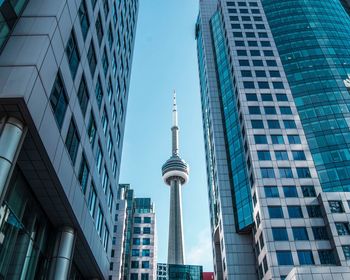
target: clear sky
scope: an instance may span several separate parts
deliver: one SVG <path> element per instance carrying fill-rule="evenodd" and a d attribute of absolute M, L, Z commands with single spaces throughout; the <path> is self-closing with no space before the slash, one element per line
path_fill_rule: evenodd
<path fill-rule="evenodd" d="M 172 98 L 173 90 L 176 89 L 179 115 L 180 137 L 180 155 L 190 164 L 190 181 L 183 189 L 183 210 L 186 260 L 187 264 L 199 264 L 204 266 L 204 271 L 213 271 L 207 191 L 204 147 L 202 125 L 195 34 L 195 24 L 198 13 L 198 0 L 140 0 L 140 5 L 127 113 L 126 129 L 121 170 L 121 183 L 130 183 L 137 197 L 151 197 L 156 206 L 158 241 L 158 262 L 166 262 L 167 258 L 168 225 L 169 215 L 169 187 L 164 184 L 161 177 L 161 166 L 171 156 L 171 122 Z"/>

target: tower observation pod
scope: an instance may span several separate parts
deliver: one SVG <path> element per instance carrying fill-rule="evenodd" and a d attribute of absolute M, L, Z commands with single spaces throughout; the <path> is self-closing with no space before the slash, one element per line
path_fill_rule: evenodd
<path fill-rule="evenodd" d="M 171 156 L 162 167 L 162 173 L 164 181 L 170 188 L 170 205 L 169 228 L 168 251 L 168 264 L 185 264 L 184 249 L 183 224 L 182 217 L 182 200 L 181 187 L 189 180 L 189 166 L 179 155 L 179 141 L 178 137 L 179 133 L 176 98 L 176 94 L 174 91 L 173 108 L 173 122 L 171 130 L 172 132 L 172 154 Z"/>

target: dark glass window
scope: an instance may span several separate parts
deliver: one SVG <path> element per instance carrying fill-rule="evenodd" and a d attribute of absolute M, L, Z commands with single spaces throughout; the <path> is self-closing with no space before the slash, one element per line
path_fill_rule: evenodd
<path fill-rule="evenodd" d="M 288 135 L 288 140 L 290 144 L 301 144 L 301 141 L 299 135 Z"/>
<path fill-rule="evenodd" d="M 260 151 L 256 152 L 258 153 L 258 159 L 263 161 L 267 160 L 271 160 L 270 152 L 268 151 Z"/>
<path fill-rule="evenodd" d="M 276 94 L 276 97 L 277 101 L 288 101 L 288 98 L 286 94 Z"/>
<path fill-rule="evenodd" d="M 141 228 L 139 227 L 134 227 L 133 231 L 135 235 L 136 234 L 141 234 Z"/>
<path fill-rule="evenodd" d="M 239 65 L 242 66 L 250 66 L 249 61 L 250 60 L 239 60 Z"/>
<path fill-rule="evenodd" d="M 252 72 L 249 70 L 242 70 L 241 73 L 242 77 L 252 77 Z"/>
<path fill-rule="evenodd" d="M 288 160 L 289 158 L 288 159 L 288 154 L 286 150 L 277 150 L 279 151 L 275 151 L 275 154 L 276 160 Z"/>
<path fill-rule="evenodd" d="M 85 154 L 83 153 L 81 162 L 79 172 L 78 179 L 82 189 L 83 193 L 85 193 L 88 181 L 89 173 L 89 168 L 86 159 Z"/>
<path fill-rule="evenodd" d="M 142 256 L 147 256 L 145 257 L 150 256 L 150 250 L 148 249 L 143 249 L 142 252 Z"/>
<path fill-rule="evenodd" d="M 256 77 L 266 77 L 266 72 L 263 70 L 256 70 L 255 73 Z"/>
<path fill-rule="evenodd" d="M 56 120 L 59 128 L 63 127 L 62 126 L 66 111 L 68 103 L 68 99 L 60 74 L 58 73 L 54 84 L 52 90 L 50 98 L 50 103 Z"/>
<path fill-rule="evenodd" d="M 267 140 L 266 135 L 254 135 L 255 143 L 258 144 L 267 144 Z"/>
<path fill-rule="evenodd" d="M 267 60 L 266 62 L 267 66 L 269 66 L 273 67 L 277 66 L 277 65 L 276 61 L 272 60 Z"/>
<path fill-rule="evenodd" d="M 76 158 L 78 150 L 79 144 L 79 137 L 77 129 L 72 117 L 69 127 L 68 132 L 66 138 L 65 144 L 71 159 L 74 165 Z"/>
<path fill-rule="evenodd" d="M 276 70 L 271 70 L 270 72 L 269 70 L 270 76 L 271 77 L 280 77 L 280 72 Z"/>
<path fill-rule="evenodd" d="M 248 107 L 249 111 L 249 114 L 254 115 L 259 115 L 261 114 L 259 106 L 250 106 Z"/>
<path fill-rule="evenodd" d="M 101 82 L 100 77 L 98 77 L 95 89 L 95 93 L 96 99 L 98 106 L 98 108 L 101 108 L 102 100 L 103 96 L 103 92 Z"/>
<path fill-rule="evenodd" d="M 296 186 L 292 185 L 290 186 L 283 186 L 283 189 L 285 197 L 298 197 L 298 192 L 297 194 Z"/>
<path fill-rule="evenodd" d="M 144 223 L 151 223 L 151 217 L 144 217 Z"/>
<path fill-rule="evenodd" d="M 151 231 L 150 227 L 144 227 L 143 230 L 143 234 L 150 234 L 151 232 Z"/>
<path fill-rule="evenodd" d="M 273 227 L 272 230 L 273 237 L 274 241 L 288 241 L 288 236 L 287 231 L 285 227 Z"/>
<path fill-rule="evenodd" d="M 95 6 L 97 2 L 97 0 L 91 0 L 92 7 L 95 8 Z"/>
<path fill-rule="evenodd" d="M 287 167 L 283 167 L 285 168 L 279 168 L 279 173 L 281 178 L 293 178 L 293 176 L 292 169 Z"/>
<path fill-rule="evenodd" d="M 141 273 L 141 280 L 149 280 L 149 274 L 147 273 Z"/>
<path fill-rule="evenodd" d="M 81 79 L 77 95 L 78 97 L 79 102 L 81 110 L 82 110 L 83 116 L 85 116 L 88 104 L 89 98 L 88 90 L 87 87 L 84 75 L 83 75 Z"/>
<path fill-rule="evenodd" d="M 269 89 L 269 83 L 267 82 L 258 82 L 258 87 L 261 89 Z"/>
<path fill-rule="evenodd" d="M 304 197 L 316 197 L 316 194 L 315 189 L 313 185 L 303 185 L 305 186 L 301 186 L 302 192 Z"/>
<path fill-rule="evenodd" d="M 276 115 L 276 111 L 275 107 L 271 106 L 265 106 L 264 108 L 265 114 L 270 115 Z M 278 126 L 279 128 L 279 123 Z"/>
<path fill-rule="evenodd" d="M 143 269 L 147 269 L 151 267 L 150 266 L 149 261 L 142 261 L 142 267 Z"/>
<path fill-rule="evenodd" d="M 350 235 L 349 223 L 345 222 L 336 222 L 335 225 L 339 236 L 340 235 Z"/>
<path fill-rule="evenodd" d="M 237 50 L 237 55 L 240 56 L 247 56 L 247 51 L 245 50 Z"/>
<path fill-rule="evenodd" d="M 253 65 L 256 66 L 264 66 L 263 63 L 263 61 L 261 60 L 253 60 Z"/>
<path fill-rule="evenodd" d="M 95 119 L 93 115 L 93 112 L 91 111 L 89 123 L 88 127 L 88 131 L 89 141 L 93 148 L 95 142 L 96 134 L 96 126 Z"/>
<path fill-rule="evenodd" d="M 256 41 L 248 41 L 248 46 L 253 47 L 254 47 L 258 46 L 258 42 Z"/>
<path fill-rule="evenodd" d="M 95 25 L 97 37 L 100 45 L 101 45 L 102 40 L 103 38 L 103 29 L 102 24 L 101 17 L 100 13 L 99 13 L 96 20 Z"/>
<path fill-rule="evenodd" d="M 78 47 L 76 41 L 75 35 L 73 30 L 72 30 L 65 49 L 69 65 L 70 69 L 73 79 L 75 78 L 79 64 L 80 60 L 80 57 Z"/>
<path fill-rule="evenodd" d="M 140 250 L 138 249 L 132 249 L 132 256 L 136 257 L 137 255 L 137 258 L 140 254 Z"/>
<path fill-rule="evenodd" d="M 296 160 L 306 160 L 305 154 L 304 151 L 300 150 L 302 151 L 292 151 L 293 159 Z"/>
<path fill-rule="evenodd" d="M 346 260 L 350 260 L 350 245 L 344 245 L 343 247 L 342 245 L 343 252 Z"/>
<path fill-rule="evenodd" d="M 143 240 L 142 244 L 145 245 L 150 245 L 151 244 L 150 239 L 151 238 L 143 238 Z"/>
<path fill-rule="evenodd" d="M 261 120 L 252 120 L 251 122 L 252 124 L 252 128 L 257 129 L 263 129 L 264 127 L 263 121 Z"/>
<path fill-rule="evenodd" d="M 267 197 L 279 197 L 279 194 L 277 186 L 264 186 L 264 190 L 266 198 Z"/>
<path fill-rule="evenodd" d="M 324 265 L 335 265 L 336 263 L 336 261 L 332 250 L 318 250 L 318 252 L 321 264 Z"/>
<path fill-rule="evenodd" d="M 261 94 L 262 101 L 273 101 L 273 99 L 271 94 Z"/>
<path fill-rule="evenodd" d="M 89 193 L 88 204 L 88 208 L 90 213 L 92 217 L 94 217 L 95 209 L 96 204 L 97 196 L 93 183 L 91 183 L 90 191 Z"/>
<path fill-rule="evenodd" d="M 93 44 L 93 40 L 92 39 L 88 50 L 87 57 L 91 74 L 93 77 L 95 72 L 97 63 L 95 51 Z"/>
<path fill-rule="evenodd" d="M 277 120 L 268 120 L 267 123 L 268 121 L 268 125 L 269 129 L 279 129 L 280 127 L 279 121 Z"/>
<path fill-rule="evenodd" d="M 285 128 L 288 129 L 295 129 L 296 127 L 295 121 L 293 120 L 283 120 Z"/>
<path fill-rule="evenodd" d="M 88 32 L 89 26 L 89 19 L 86 5 L 85 0 L 82 0 L 80 5 L 79 8 L 78 14 L 80 22 L 82 33 L 84 39 L 85 41 Z"/>
<path fill-rule="evenodd" d="M 293 260 L 292 256 L 291 251 L 276 251 L 277 258 L 278 264 L 279 265 L 293 265 Z"/>
<path fill-rule="evenodd" d="M 281 114 L 286 115 L 292 115 L 292 111 L 290 107 L 288 106 L 281 106 L 280 108 Z"/>
<path fill-rule="evenodd" d="M 258 101 L 257 96 L 256 94 L 246 94 L 247 101 Z"/>
<path fill-rule="evenodd" d="M 134 268 L 139 268 L 139 261 L 131 261 L 131 268 L 136 269 Z M 137 277 L 136 278 L 137 280 Z"/>
<path fill-rule="evenodd" d="M 313 265 L 314 263 L 314 259 L 311 250 L 298 250 L 297 252 L 300 266 L 301 265 Z"/>
<path fill-rule="evenodd" d="M 109 11 L 109 9 L 108 0 L 103 0 L 103 6 L 106 19 L 107 18 Z"/>
<path fill-rule="evenodd" d="M 270 218 L 274 219 L 275 218 L 282 218 L 284 217 L 283 213 L 282 208 L 281 206 L 268 206 L 268 210 Z"/>
<path fill-rule="evenodd" d="M 304 227 L 292 227 L 293 236 L 294 240 L 309 240 L 308 234 L 306 228 Z"/>
<path fill-rule="evenodd" d="M 319 205 L 308 205 L 306 206 L 309 217 L 312 218 L 322 217 L 322 215 L 321 210 Z"/>
<path fill-rule="evenodd" d="M 329 239 L 326 227 L 324 226 L 320 226 L 318 227 L 312 227 L 312 229 L 315 241 L 316 240 L 329 240 Z"/>
<path fill-rule="evenodd" d="M 260 56 L 261 55 L 259 50 L 250 50 L 250 55 L 253 56 Z M 263 72 L 265 73 L 264 70 Z M 264 76 L 266 76 L 265 74 Z"/>
<path fill-rule="evenodd" d="M 302 210 L 300 206 L 295 206 L 295 205 L 293 206 L 287 206 L 289 217 L 290 218 L 303 218 L 303 215 Z"/>
<path fill-rule="evenodd" d="M 105 46 L 102 58 L 102 65 L 105 77 L 107 74 L 107 73 L 109 65 L 107 51 Z"/>
<path fill-rule="evenodd" d="M 140 245 L 141 243 L 141 239 L 139 238 L 133 238 L 133 243 L 131 244 L 136 245 Z"/>
<path fill-rule="evenodd" d="M 332 214 L 333 213 L 343 213 L 344 211 L 343 206 L 341 201 L 329 201 L 329 206 Z"/>
<path fill-rule="evenodd" d="M 141 217 L 134 217 L 134 223 L 141 223 L 142 222 Z"/>
<path fill-rule="evenodd" d="M 275 178 L 275 176 L 274 169 L 272 168 L 261 168 L 261 174 L 262 178 Z"/>
<path fill-rule="evenodd" d="M 298 167 L 300 168 L 296 168 L 298 176 L 298 178 L 311 178 L 311 174 L 309 168 L 305 167 Z"/>

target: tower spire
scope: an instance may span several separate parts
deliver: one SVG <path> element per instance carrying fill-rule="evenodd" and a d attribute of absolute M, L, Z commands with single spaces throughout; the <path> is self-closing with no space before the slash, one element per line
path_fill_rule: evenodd
<path fill-rule="evenodd" d="M 176 92 L 174 89 L 173 102 L 173 122 L 171 130 L 172 130 L 172 154 L 174 155 L 178 155 L 179 149 L 178 130 L 179 130 L 178 125 L 178 118 L 177 109 L 176 96 Z"/>

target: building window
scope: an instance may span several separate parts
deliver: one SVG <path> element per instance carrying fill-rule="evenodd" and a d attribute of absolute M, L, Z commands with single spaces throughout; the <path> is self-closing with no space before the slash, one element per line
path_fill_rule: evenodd
<path fill-rule="evenodd" d="M 93 115 L 93 112 L 91 111 L 89 123 L 88 127 L 88 131 L 89 141 L 93 148 L 95 142 L 96 134 L 96 126 L 95 119 Z"/>
<path fill-rule="evenodd" d="M 268 125 L 269 129 L 279 129 L 280 127 L 279 121 L 277 120 L 268 120 L 267 123 L 268 121 Z"/>
<path fill-rule="evenodd" d="M 85 194 L 86 189 L 88 181 L 89 172 L 89 168 L 84 153 L 83 153 L 80 167 L 79 172 L 78 179 L 82 189 L 82 192 Z"/>
<path fill-rule="evenodd" d="M 273 144 L 284 144 L 284 140 L 282 135 L 271 135 L 271 139 Z"/>
<path fill-rule="evenodd" d="M 79 138 L 77 129 L 73 119 L 72 117 L 70 124 L 66 138 L 65 144 L 71 159 L 73 163 L 74 166 L 75 162 L 78 150 L 79 144 Z"/>
<path fill-rule="evenodd" d="M 50 98 L 50 102 L 58 127 L 61 128 L 62 126 L 66 111 L 68 103 L 68 99 L 60 74 L 58 73 L 56 77 L 55 82 L 53 86 Z"/>
<path fill-rule="evenodd" d="M 102 174 L 102 187 L 105 194 L 106 194 L 108 184 L 109 180 L 106 166 L 105 164 Z"/>
<path fill-rule="evenodd" d="M 82 75 L 77 95 L 79 102 L 81 110 L 82 110 L 83 116 L 85 116 L 88 104 L 89 98 L 88 90 L 87 87 L 84 75 Z"/>
<path fill-rule="evenodd" d="M 283 190 L 285 198 L 286 197 L 298 197 L 298 195 L 297 191 L 296 186 L 292 185 L 290 186 L 283 186 Z"/>
<path fill-rule="evenodd" d="M 101 45 L 102 40 L 103 38 L 103 29 L 102 24 L 101 17 L 100 13 L 99 13 L 96 20 L 95 25 L 97 37 L 100 45 Z"/>
<path fill-rule="evenodd" d="M 149 257 L 150 255 L 150 250 L 148 249 L 143 249 L 142 252 L 142 256 L 145 257 Z"/>
<path fill-rule="evenodd" d="M 320 226 L 318 227 L 312 227 L 312 229 L 315 241 L 316 240 L 329 240 L 329 239 L 326 227 L 324 226 Z"/>
<path fill-rule="evenodd" d="M 141 280 L 149 280 L 149 274 L 147 273 L 141 273 Z"/>
<path fill-rule="evenodd" d="M 105 226 L 103 238 L 103 243 L 102 241 L 105 250 L 108 251 L 108 247 L 109 231 L 106 223 Z"/>
<path fill-rule="evenodd" d="M 117 146 L 119 147 L 120 143 L 120 141 L 121 137 L 119 124 L 118 123 L 116 135 Z"/>
<path fill-rule="evenodd" d="M 288 236 L 287 231 L 285 227 L 273 227 L 272 230 L 273 237 L 274 241 L 288 241 Z"/>
<path fill-rule="evenodd" d="M 274 219 L 275 218 L 282 218 L 284 217 L 283 213 L 282 208 L 281 206 L 268 206 L 268 210 L 270 218 Z"/>
<path fill-rule="evenodd" d="M 150 245 L 150 238 L 143 238 L 143 243 L 141 244 L 146 245 Z"/>
<path fill-rule="evenodd" d="M 133 243 L 131 244 L 136 245 L 140 245 L 141 243 L 140 238 L 133 238 Z"/>
<path fill-rule="evenodd" d="M 108 202 L 108 207 L 110 211 L 111 212 L 112 212 L 113 206 L 113 192 L 111 186 L 109 187 Z"/>
<path fill-rule="evenodd" d="M 294 240 L 309 240 L 308 234 L 306 228 L 304 227 L 292 227 L 293 236 Z"/>
<path fill-rule="evenodd" d="M 249 106 L 248 109 L 249 110 L 249 114 L 254 115 L 260 115 L 261 113 L 259 106 Z"/>
<path fill-rule="evenodd" d="M 151 232 L 151 231 L 150 227 L 144 227 L 143 230 L 143 234 L 150 234 Z"/>
<path fill-rule="evenodd" d="M 69 38 L 67 44 L 66 49 L 66 53 L 70 69 L 73 79 L 75 78 L 79 64 L 80 60 L 80 57 L 78 47 L 76 41 L 75 34 L 74 36 L 74 31 L 72 30 Z"/>
<path fill-rule="evenodd" d="M 303 185 L 305 186 L 301 186 L 302 192 L 304 197 L 316 197 L 316 194 L 314 186 L 310 185 Z"/>
<path fill-rule="evenodd" d="M 342 247 L 345 258 L 347 261 L 350 260 L 350 245 L 346 245 L 342 246 Z"/>
<path fill-rule="evenodd" d="M 96 201 L 97 195 L 94 187 L 92 183 L 91 185 L 88 201 L 88 208 L 90 213 L 92 217 L 94 217 Z"/>
<path fill-rule="evenodd" d="M 108 69 L 109 65 L 107 51 L 105 47 L 104 50 L 102 58 L 102 65 L 104 72 L 105 77 L 107 74 Z"/>
<path fill-rule="evenodd" d="M 270 94 L 261 94 L 261 97 L 262 101 L 267 101 L 268 102 L 273 101 L 272 95 Z"/>
<path fill-rule="evenodd" d="M 305 154 L 304 151 L 292 151 L 293 159 L 296 160 L 306 160 Z"/>
<path fill-rule="evenodd" d="M 261 120 L 252 120 L 251 122 L 253 130 L 254 129 L 263 129 L 264 127 L 263 121 Z"/>
<path fill-rule="evenodd" d="M 279 197 L 279 194 L 277 186 L 264 186 L 265 196 L 268 197 Z"/>
<path fill-rule="evenodd" d="M 266 135 L 254 135 L 255 144 L 265 144 L 269 143 L 267 141 Z"/>
<path fill-rule="evenodd" d="M 292 256 L 291 251 L 276 251 L 277 258 L 278 264 L 279 265 L 293 265 L 293 260 Z"/>
<path fill-rule="evenodd" d="M 103 6 L 106 19 L 108 17 L 109 9 L 108 0 L 103 0 Z"/>
<path fill-rule="evenodd" d="M 96 164 L 98 172 L 99 173 L 101 172 L 102 162 L 103 157 L 102 150 L 100 143 L 98 143 L 98 145 L 96 153 Z"/>
<path fill-rule="evenodd" d="M 113 148 L 112 137 L 111 132 L 109 132 L 109 134 L 107 138 L 107 152 L 108 152 L 110 159 L 112 155 L 112 153 Z"/>
<path fill-rule="evenodd" d="M 149 269 L 150 268 L 149 261 L 142 261 L 142 268 L 145 269 Z"/>
<path fill-rule="evenodd" d="M 151 223 L 151 217 L 144 217 L 144 223 Z"/>
<path fill-rule="evenodd" d="M 311 178 L 311 174 L 309 168 L 305 167 L 297 167 L 296 170 L 297 170 L 298 178 Z"/>
<path fill-rule="evenodd" d="M 260 151 L 256 152 L 258 153 L 258 159 L 261 161 L 271 160 L 270 152 L 268 150 L 266 151 Z"/>
<path fill-rule="evenodd" d="M 113 157 L 112 170 L 114 178 L 116 178 L 117 174 L 117 161 L 115 153 Z"/>
<path fill-rule="evenodd" d="M 138 249 L 132 249 L 132 255 L 133 257 L 137 257 L 140 256 L 140 250 Z"/>
<path fill-rule="evenodd" d="M 112 26 L 110 22 L 108 30 L 108 37 L 107 35 L 110 51 L 112 48 L 114 39 L 113 36 Z"/>
<path fill-rule="evenodd" d="M 91 40 L 87 55 L 87 57 L 91 74 L 92 78 L 93 77 L 95 72 L 97 63 L 95 51 L 93 44 L 93 40 Z"/>
<path fill-rule="evenodd" d="M 142 222 L 141 217 L 134 217 L 134 223 L 141 223 Z"/>
<path fill-rule="evenodd" d="M 322 215 L 321 210 L 319 205 L 307 205 L 306 208 L 307 206 L 307 211 L 310 218 L 317 218 L 322 217 Z"/>
<path fill-rule="evenodd" d="M 287 206 L 289 217 L 290 218 L 303 218 L 303 215 L 302 210 L 300 206 Z"/>
<path fill-rule="evenodd" d="M 281 178 L 293 178 L 293 176 L 292 169 L 287 167 L 283 168 L 279 168 L 279 173 Z"/>
<path fill-rule="evenodd" d="M 139 268 L 139 261 L 131 261 L 131 268 L 136 269 L 134 268 Z"/>
<path fill-rule="evenodd" d="M 264 109 L 266 115 L 276 115 L 277 113 L 275 107 L 271 106 L 265 106 Z M 265 73 L 264 70 L 263 72 Z M 279 127 L 279 124 L 278 125 Z"/>
<path fill-rule="evenodd" d="M 262 178 L 275 178 L 275 176 L 274 169 L 272 168 L 261 168 L 261 174 Z"/>
<path fill-rule="evenodd" d="M 283 120 L 285 128 L 288 129 L 295 129 L 296 127 L 295 121 L 293 120 Z"/>
<path fill-rule="evenodd" d="M 339 236 L 340 235 L 350 235 L 349 223 L 345 222 L 336 222 L 335 225 Z"/>
<path fill-rule="evenodd" d="M 139 227 L 134 227 L 133 232 L 135 234 L 141 234 L 141 228 Z"/>
<path fill-rule="evenodd" d="M 300 266 L 301 265 L 314 265 L 314 260 L 313 255 L 311 250 L 298 250 L 297 252 Z"/>
<path fill-rule="evenodd" d="M 95 226 L 98 233 L 101 238 L 102 232 L 103 217 L 103 213 L 100 204 L 97 209 L 96 221 Z"/>
<path fill-rule="evenodd" d="M 343 206 L 341 201 L 329 201 L 329 206 L 332 214 L 333 213 L 343 213 L 344 211 Z"/>
<path fill-rule="evenodd" d="M 85 41 L 88 32 L 89 26 L 89 21 L 87 9 L 86 5 L 85 0 L 82 0 L 79 9 L 78 14 L 80 22 L 82 34 Z"/>
<path fill-rule="evenodd" d="M 275 154 L 276 160 L 289 160 L 287 151 L 283 150 L 278 150 L 280 151 L 275 151 Z"/>
<path fill-rule="evenodd" d="M 321 264 L 324 265 L 335 265 L 336 263 L 334 255 L 332 250 L 318 250 L 318 252 Z"/>
<path fill-rule="evenodd" d="M 98 77 L 95 89 L 95 94 L 98 107 L 99 108 L 101 108 L 102 100 L 103 96 L 103 92 L 101 82 L 100 77 Z"/>

